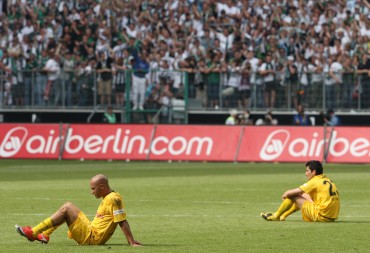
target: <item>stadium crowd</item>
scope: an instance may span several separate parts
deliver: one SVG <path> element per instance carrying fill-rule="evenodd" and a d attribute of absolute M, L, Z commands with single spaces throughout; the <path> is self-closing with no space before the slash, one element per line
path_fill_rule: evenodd
<path fill-rule="evenodd" d="M 134 110 L 155 109 L 164 104 L 169 104 L 172 99 L 195 98 L 201 101 L 206 108 L 297 108 L 299 103 L 308 108 L 328 108 L 332 109 L 357 107 L 360 96 L 360 107 L 369 109 L 370 104 L 370 4 L 365 0 L 325 0 L 321 1 L 305 0 L 219 0 L 140 0 L 134 1 L 108 0 L 3 0 L 0 11 L 0 51 L 2 76 L 2 105 L 33 106 L 49 105 L 84 106 L 93 104 L 94 91 L 98 94 L 97 103 L 122 107 L 127 98 L 131 99 Z M 125 95 L 127 82 L 131 82 L 130 97 Z"/>

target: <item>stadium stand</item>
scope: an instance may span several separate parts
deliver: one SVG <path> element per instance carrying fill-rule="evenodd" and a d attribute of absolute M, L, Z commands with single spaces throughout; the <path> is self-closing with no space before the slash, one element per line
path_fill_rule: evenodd
<path fill-rule="evenodd" d="M 153 115 L 160 110 L 164 112 L 175 102 L 184 101 L 184 110 L 228 110 L 232 108 L 255 111 L 277 110 L 291 112 L 299 105 L 305 106 L 306 110 L 318 112 L 332 109 L 338 112 L 364 111 L 370 108 L 370 80 L 368 75 L 370 68 L 370 4 L 365 0 L 346 0 L 330 1 L 296 0 L 292 1 L 262 0 L 247 1 L 227 0 L 220 1 L 202 0 L 143 0 L 133 1 L 111 0 L 3 0 L 0 9 L 0 51 L 1 65 L 0 108 L 62 108 L 66 110 L 76 108 L 93 108 L 112 104 L 117 111 L 123 109 L 131 113 L 130 119 L 143 119 L 134 115 L 136 110 L 144 109 Z M 145 100 L 144 108 L 133 108 L 133 95 Z"/>

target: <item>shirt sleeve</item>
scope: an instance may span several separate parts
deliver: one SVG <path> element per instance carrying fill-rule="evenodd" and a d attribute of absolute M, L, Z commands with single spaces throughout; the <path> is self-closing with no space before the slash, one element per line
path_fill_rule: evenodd
<path fill-rule="evenodd" d="M 113 219 L 114 223 L 120 222 L 126 220 L 126 215 L 122 201 L 122 199 L 116 196 L 117 197 L 112 198 L 112 203 L 113 215 Z"/>
<path fill-rule="evenodd" d="M 301 190 L 308 194 L 313 190 L 315 189 L 315 185 L 314 182 L 313 182 L 310 180 L 299 187 Z"/>

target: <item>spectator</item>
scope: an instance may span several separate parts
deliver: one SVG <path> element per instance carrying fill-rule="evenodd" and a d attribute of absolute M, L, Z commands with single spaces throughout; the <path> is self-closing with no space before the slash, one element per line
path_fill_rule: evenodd
<path fill-rule="evenodd" d="M 48 61 L 47 61 L 43 70 L 47 73 L 47 82 L 43 95 L 44 102 L 47 104 L 49 103 L 53 92 L 54 90 L 54 105 L 57 105 L 60 97 L 61 95 L 61 89 L 59 80 L 61 71 L 59 63 L 59 56 L 53 52 L 50 52 Z"/>
<path fill-rule="evenodd" d="M 238 98 L 238 107 L 241 108 L 249 108 L 250 106 L 251 89 L 252 89 L 251 81 L 251 77 L 252 73 L 251 65 L 249 62 L 245 62 L 247 63 L 241 68 L 241 76 L 240 85 L 239 85 L 237 94 Z"/>
<path fill-rule="evenodd" d="M 48 94 L 44 99 L 45 91 L 45 90 L 47 86 L 48 78 L 47 73 L 45 69 L 47 63 L 49 59 L 49 55 L 46 49 L 45 49 L 40 52 L 42 53 L 37 55 L 37 66 L 36 79 L 36 83 L 34 86 L 34 90 L 35 104 L 38 105 L 46 105 L 48 101 Z"/>
<path fill-rule="evenodd" d="M 335 108 L 337 103 L 336 97 L 337 98 L 338 89 L 342 84 L 342 76 L 343 68 L 342 64 L 338 61 L 338 58 L 334 55 L 332 55 L 330 60 L 329 61 L 329 72 L 328 81 L 326 84 L 325 89 L 327 108 Z"/>
<path fill-rule="evenodd" d="M 253 119 L 251 117 L 250 112 L 249 110 L 245 110 L 244 112 L 238 115 L 238 124 L 241 125 L 253 125 Z"/>
<path fill-rule="evenodd" d="M 65 96 L 64 101 L 65 101 L 67 106 L 71 106 L 74 104 L 72 99 L 77 97 L 76 90 L 74 74 L 75 66 L 75 60 L 74 56 L 72 56 L 71 52 L 67 51 L 64 58 L 62 60 L 63 71 L 63 75 L 62 79 L 64 83 L 62 87 L 64 87 L 65 92 Z"/>
<path fill-rule="evenodd" d="M 23 104 L 24 88 L 22 68 L 22 49 L 17 36 L 15 36 L 12 41 L 7 51 L 8 53 L 8 57 L 4 59 L 8 68 L 11 72 L 9 77 L 9 81 L 11 85 L 11 93 L 13 98 L 13 102 L 18 106 L 22 106 Z"/>
<path fill-rule="evenodd" d="M 182 68 L 178 70 L 182 71 L 187 72 L 187 78 L 188 96 L 190 98 L 194 98 L 196 97 L 196 93 L 195 76 L 197 62 L 194 56 L 189 56 L 183 61 L 182 62 Z"/>
<path fill-rule="evenodd" d="M 357 66 L 352 57 L 346 56 L 343 60 L 343 81 L 342 86 L 341 86 L 339 91 L 340 97 L 339 96 L 340 105 L 339 107 L 348 109 L 352 107 L 352 93 L 355 87 L 356 81 L 355 73 Z"/>
<path fill-rule="evenodd" d="M 264 116 L 264 117 L 257 120 L 255 124 L 258 126 L 261 125 L 278 125 L 278 121 L 277 119 L 273 117 L 273 115 L 271 111 L 268 111 Z"/>
<path fill-rule="evenodd" d="M 100 105 L 104 105 L 106 100 L 108 105 L 111 105 L 112 85 L 112 69 L 113 59 L 107 54 L 103 52 L 102 52 L 100 53 L 99 54 L 98 63 L 96 67 L 96 72 L 101 75 L 100 76 L 98 83 L 98 94 L 100 97 Z"/>
<path fill-rule="evenodd" d="M 226 85 L 222 93 L 225 97 L 224 101 L 226 109 L 227 108 L 236 106 L 236 102 L 238 101 L 239 89 L 241 82 L 241 62 L 238 60 L 233 60 L 227 64 L 225 63 L 224 65 L 228 72 L 224 74 L 227 79 Z M 224 91 L 229 91 L 227 92 Z"/>
<path fill-rule="evenodd" d="M 80 106 L 84 106 L 91 105 L 92 103 L 93 95 L 93 91 L 95 79 L 95 75 L 93 71 L 96 67 L 96 60 L 95 58 L 91 58 L 88 62 L 84 61 L 82 61 L 79 65 L 78 64 L 76 69 L 77 85 L 79 92 L 80 96 L 79 103 Z"/>
<path fill-rule="evenodd" d="M 103 123 L 115 124 L 116 122 L 116 116 L 114 112 L 113 111 L 113 106 L 109 105 L 107 108 L 106 112 L 104 113 L 102 121 L 103 121 Z"/>
<path fill-rule="evenodd" d="M 209 56 L 211 60 L 207 67 L 207 98 L 208 106 L 215 109 L 219 109 L 219 97 L 220 83 L 221 79 L 220 78 L 220 73 L 222 70 L 220 59 L 221 58 L 220 53 L 218 53 L 213 51 L 209 51 Z"/>
<path fill-rule="evenodd" d="M 341 121 L 339 117 L 337 115 L 336 116 L 334 111 L 333 109 L 329 109 L 327 112 L 326 118 L 325 116 L 324 119 L 324 123 L 328 125 L 329 126 L 339 126 L 341 125 Z"/>
<path fill-rule="evenodd" d="M 203 107 L 206 107 L 206 97 L 205 93 L 206 89 L 206 75 L 207 71 L 205 59 L 204 58 L 200 58 L 197 63 L 197 65 L 195 71 L 195 80 L 196 92 L 196 96 L 201 102 Z"/>
<path fill-rule="evenodd" d="M 128 81 L 128 76 L 130 69 L 131 71 L 131 65 L 130 61 L 132 57 L 130 57 L 128 51 L 124 49 L 123 54 L 124 59 L 123 57 L 116 58 L 116 61 L 113 67 L 114 72 L 113 73 L 113 82 L 115 97 L 116 102 L 117 106 L 122 108 L 124 105 L 124 93 L 126 88 L 126 84 Z"/>
<path fill-rule="evenodd" d="M 253 51 L 252 50 L 248 50 L 246 54 L 246 59 L 243 63 L 243 67 L 245 68 L 249 63 L 250 65 L 250 76 L 251 96 L 250 105 L 254 104 L 258 108 L 262 107 L 261 103 L 263 103 L 263 86 L 261 81 L 260 83 L 260 80 L 257 75 L 258 74 L 258 70 L 262 62 L 260 59 L 256 58 Z"/>
<path fill-rule="evenodd" d="M 24 84 L 24 102 L 26 106 L 31 105 L 31 101 L 33 105 L 37 104 L 35 100 L 34 102 L 35 97 L 31 97 L 31 93 L 32 89 L 31 89 L 33 82 L 35 79 L 35 71 L 37 66 L 36 55 L 31 53 L 27 59 L 26 57 L 26 60 L 25 64 L 23 68 Z"/>
<path fill-rule="evenodd" d="M 358 67 L 357 72 L 360 76 L 360 82 L 362 90 L 361 95 L 361 97 L 362 107 L 368 109 L 370 106 L 370 59 L 368 55 L 367 54 L 363 54 L 361 58 L 361 61 Z"/>
<path fill-rule="evenodd" d="M 298 114 L 294 115 L 293 121 L 293 125 L 302 126 L 311 126 L 312 124 L 311 120 L 309 118 L 305 113 L 304 107 L 302 105 L 298 105 L 297 108 L 297 113 Z"/>
<path fill-rule="evenodd" d="M 275 104 L 276 94 L 277 88 L 277 84 L 275 80 L 275 64 L 276 63 L 272 62 L 272 57 L 271 53 L 266 54 L 266 58 L 265 62 L 261 65 L 259 72 L 260 70 L 260 75 L 263 76 L 265 90 L 264 99 L 265 103 L 265 107 L 270 108 L 274 108 Z"/>
<path fill-rule="evenodd" d="M 237 125 L 237 117 L 238 113 L 237 110 L 233 109 L 230 111 L 230 115 L 227 118 L 225 122 L 225 125 Z"/>
<path fill-rule="evenodd" d="M 133 57 L 133 62 L 132 66 L 133 72 L 133 78 L 132 82 L 133 88 L 133 106 L 132 110 L 144 110 L 143 106 L 145 101 L 145 93 L 146 87 L 148 84 L 147 74 L 149 73 L 149 63 L 147 57 L 148 56 L 146 51 L 139 52 L 136 50 L 134 50 Z"/>
<path fill-rule="evenodd" d="M 315 67 L 311 64 L 310 63 L 308 59 L 302 58 L 300 63 L 299 66 L 299 73 L 300 79 L 298 93 L 298 102 L 299 104 L 303 104 L 306 106 L 308 106 L 310 91 L 312 87 L 311 86 L 310 80 L 311 74 L 314 68 Z M 315 95 L 317 94 L 313 94 L 311 95 Z"/>
<path fill-rule="evenodd" d="M 291 55 L 287 57 L 287 74 L 288 86 L 286 87 L 290 93 L 289 95 L 289 92 L 286 92 L 287 95 L 290 96 L 292 101 L 295 108 L 297 108 L 298 104 L 298 96 L 297 98 L 299 82 L 298 71 L 298 67 L 296 63 L 293 61 L 295 60 L 293 56 Z M 290 105 L 286 105 L 289 107 L 290 107 Z"/>
<path fill-rule="evenodd" d="M 322 57 L 318 57 L 314 56 L 311 59 L 312 64 L 313 68 L 312 67 L 311 83 L 310 102 L 310 106 L 313 108 L 322 108 L 323 102 L 323 83 L 324 79 L 323 72 L 323 62 L 321 58 Z"/>
<path fill-rule="evenodd" d="M 161 89 L 159 84 L 155 84 L 149 87 L 151 88 L 147 91 L 147 93 L 145 105 L 145 109 L 149 111 L 146 114 L 146 122 L 149 123 L 155 123 L 157 122 L 153 122 L 153 118 L 156 113 L 156 112 L 152 110 L 156 110 L 160 109 L 161 103 Z"/>

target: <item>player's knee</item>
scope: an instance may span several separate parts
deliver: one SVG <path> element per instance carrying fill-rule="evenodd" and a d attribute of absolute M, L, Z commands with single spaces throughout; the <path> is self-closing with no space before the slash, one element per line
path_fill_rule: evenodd
<path fill-rule="evenodd" d="M 72 202 L 66 202 L 60 209 L 60 210 L 62 213 L 66 213 L 70 210 L 73 209 L 74 205 Z"/>

